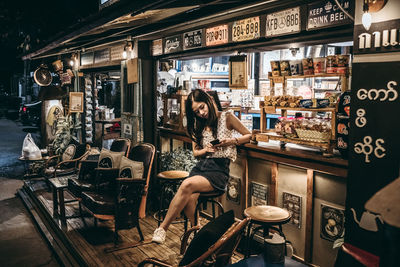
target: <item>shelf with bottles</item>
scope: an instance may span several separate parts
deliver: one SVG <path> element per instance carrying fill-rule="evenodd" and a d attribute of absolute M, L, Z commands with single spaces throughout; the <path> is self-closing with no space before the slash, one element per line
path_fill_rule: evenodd
<path fill-rule="evenodd" d="M 287 143 L 292 143 L 311 146 L 320 148 L 326 151 L 330 154 L 332 154 L 333 150 L 336 146 L 336 119 L 337 107 L 310 108 L 296 107 L 266 106 L 264 101 L 260 101 L 260 133 L 256 134 L 256 141 L 268 142 L 270 140 L 277 140 L 281 142 L 281 146 L 283 146 Z M 276 114 L 280 111 L 281 118 L 288 118 L 288 111 L 299 112 L 306 112 L 311 114 L 311 118 L 316 118 L 315 114 L 321 112 L 330 113 L 329 122 L 329 128 L 326 127 L 328 122 L 324 122 L 325 126 L 324 131 L 318 128 L 314 130 L 308 130 L 306 126 L 305 129 L 296 128 L 295 123 L 290 122 L 291 131 L 293 131 L 293 135 L 284 135 L 277 133 L 275 129 L 271 130 L 267 130 L 266 114 Z M 326 120 L 325 118 L 320 120 Z M 319 127 L 323 126 L 317 125 Z"/>

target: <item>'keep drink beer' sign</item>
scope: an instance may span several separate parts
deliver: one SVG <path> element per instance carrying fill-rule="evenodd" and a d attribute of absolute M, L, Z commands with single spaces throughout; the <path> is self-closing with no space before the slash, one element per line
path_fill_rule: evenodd
<path fill-rule="evenodd" d="M 320 28 L 336 26 L 351 23 L 353 22 L 350 19 L 339 7 L 334 0 L 330 0 L 311 4 L 308 5 L 307 31 L 308 30 L 316 29 Z M 338 0 L 344 10 L 350 14 L 354 4 L 353 1 L 347 0 Z"/>

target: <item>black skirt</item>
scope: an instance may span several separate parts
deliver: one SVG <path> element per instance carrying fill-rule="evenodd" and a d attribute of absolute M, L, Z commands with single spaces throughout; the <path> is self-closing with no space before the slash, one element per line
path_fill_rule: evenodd
<path fill-rule="evenodd" d="M 230 159 L 226 158 L 205 158 L 201 159 L 191 171 L 189 177 L 197 175 L 205 177 L 210 183 L 215 190 L 226 191 L 226 188 L 229 177 L 229 171 Z"/>

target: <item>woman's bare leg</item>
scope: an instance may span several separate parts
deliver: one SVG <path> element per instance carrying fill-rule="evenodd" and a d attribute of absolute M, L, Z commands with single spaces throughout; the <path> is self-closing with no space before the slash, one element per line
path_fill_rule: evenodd
<path fill-rule="evenodd" d="M 200 194 L 201 193 L 195 193 L 193 194 L 192 194 L 188 202 L 184 208 L 184 212 L 186 216 L 189 220 L 191 224 L 191 226 L 192 228 L 195 224 L 195 219 L 194 221 L 195 215 L 195 211 L 197 203 L 198 198 Z"/>
<path fill-rule="evenodd" d="M 201 176 L 193 176 L 184 180 L 180 186 L 177 193 L 172 200 L 169 206 L 168 211 L 163 221 L 160 226 L 162 229 L 167 230 L 169 226 L 172 222 L 179 214 L 184 208 L 187 204 L 191 197 L 193 193 L 206 192 L 214 190 L 210 183 L 205 177 Z"/>

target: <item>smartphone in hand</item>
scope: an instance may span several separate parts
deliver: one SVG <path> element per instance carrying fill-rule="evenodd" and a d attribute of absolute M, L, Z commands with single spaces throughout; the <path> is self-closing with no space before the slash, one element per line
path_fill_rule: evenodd
<path fill-rule="evenodd" d="M 220 143 L 219 139 L 214 139 L 216 140 L 212 140 L 210 143 L 214 146 Z"/>

